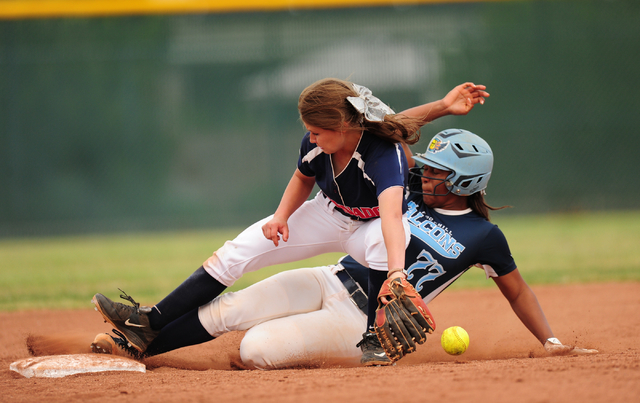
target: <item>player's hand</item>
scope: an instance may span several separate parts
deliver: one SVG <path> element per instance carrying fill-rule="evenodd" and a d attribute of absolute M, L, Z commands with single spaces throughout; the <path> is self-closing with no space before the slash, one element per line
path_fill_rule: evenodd
<path fill-rule="evenodd" d="M 442 100 L 448 109 L 449 113 L 453 115 L 464 115 L 471 111 L 476 104 L 484 104 L 486 98 L 491 95 L 486 91 L 486 86 L 482 85 L 476 85 L 470 82 L 468 82 L 457 86 L 448 93 Z"/>
<path fill-rule="evenodd" d="M 396 278 L 401 278 L 406 279 L 406 275 L 401 271 L 397 271 L 392 273 L 387 277 L 392 280 Z M 380 296 L 379 294 L 379 300 L 383 305 L 387 305 L 389 301 L 388 300 L 385 296 Z"/>
<path fill-rule="evenodd" d="M 544 347 L 546 351 L 550 354 L 555 356 L 564 355 L 580 355 L 593 354 L 598 353 L 598 350 L 592 349 L 587 349 L 569 345 L 565 345 L 560 342 L 557 338 L 550 338 L 545 342 Z"/>
<path fill-rule="evenodd" d="M 288 242 L 289 232 L 288 225 L 286 220 L 279 218 L 274 216 L 272 219 L 262 226 L 263 235 L 268 239 L 272 241 L 277 248 L 280 238 L 280 234 L 282 235 L 282 239 L 284 242 Z"/>

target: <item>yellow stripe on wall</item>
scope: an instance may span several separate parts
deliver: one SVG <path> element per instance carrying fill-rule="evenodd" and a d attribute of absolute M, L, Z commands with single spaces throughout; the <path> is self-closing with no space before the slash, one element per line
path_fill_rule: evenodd
<path fill-rule="evenodd" d="M 123 16 L 128 15 L 197 13 L 214 12 L 276 11 L 294 9 L 330 8 L 405 5 L 436 3 L 470 2 L 470 0 L 302 0 L 0 0 L 0 19 L 50 18 L 55 17 Z"/>

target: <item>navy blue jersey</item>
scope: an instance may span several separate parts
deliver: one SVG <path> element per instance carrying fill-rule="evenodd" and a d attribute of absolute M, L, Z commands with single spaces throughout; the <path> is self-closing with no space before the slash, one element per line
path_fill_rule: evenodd
<path fill-rule="evenodd" d="M 408 279 L 423 298 L 428 303 L 470 268 L 476 265 L 484 269 L 488 276 L 495 277 L 507 274 L 516 269 L 516 265 L 511 255 L 507 240 L 499 228 L 471 210 L 457 211 L 431 209 L 424 204 L 420 194 L 410 196 L 408 204 L 408 213 L 411 232 L 410 243 L 406 250 L 405 261 Z M 368 269 L 358 263 L 348 255 L 340 261 L 354 278 L 361 279 Z"/>
<path fill-rule="evenodd" d="M 396 186 L 404 187 L 407 182 L 408 174 L 406 157 L 401 146 L 384 140 L 368 132 L 364 132 L 356 149 L 348 165 L 340 174 L 335 177 L 330 155 L 324 153 L 317 145 L 310 142 L 308 131 L 302 141 L 298 165 L 300 172 L 306 176 L 313 177 L 321 190 L 339 209 L 343 214 L 359 219 L 368 219 L 380 217 L 378 197 L 385 189 Z M 403 204 L 403 213 L 407 210 L 406 200 Z"/>

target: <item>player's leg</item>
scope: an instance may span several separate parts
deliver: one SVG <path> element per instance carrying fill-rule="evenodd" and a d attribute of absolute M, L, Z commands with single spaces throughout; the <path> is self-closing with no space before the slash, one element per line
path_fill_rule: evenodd
<path fill-rule="evenodd" d="M 283 242 L 277 247 L 263 236 L 261 228 L 266 219 L 252 225 L 231 241 L 227 242 L 195 272 L 187 280 L 153 308 L 149 310 L 114 302 L 100 294 L 96 294 L 94 303 L 104 318 L 125 335 L 126 339 L 140 352 L 144 352 L 151 341 L 157 336 L 158 330 L 204 303 L 213 299 L 245 273 L 271 265 L 299 260 L 327 252 L 344 251 L 343 241 L 363 223 L 351 221 L 335 211 L 321 195 L 305 203 L 289 218 L 290 237 L 288 242 Z"/>
<path fill-rule="evenodd" d="M 205 270 L 221 283 L 230 286 L 245 273 L 254 271 L 263 267 L 301 260 L 324 253 L 344 251 L 343 240 L 347 239 L 352 231 L 363 223 L 357 222 L 353 223 L 347 218 L 328 207 L 327 199 L 321 196 L 317 196 L 312 200 L 307 201 L 288 219 L 289 237 L 288 242 L 282 242 L 276 247 L 271 240 L 266 239 L 262 232 L 262 225 L 268 221 L 270 216 L 252 225 L 232 240 L 228 241 L 203 264 Z"/>
<path fill-rule="evenodd" d="M 153 307 L 155 308 L 149 314 L 150 326 L 155 330 L 160 330 L 165 326 L 180 317 L 186 312 L 189 312 L 198 307 L 205 304 L 224 291 L 226 287 L 206 272 L 202 266 L 189 277 L 180 285 Z"/>
<path fill-rule="evenodd" d="M 346 252 L 361 264 L 372 269 L 380 271 L 387 271 L 387 252 L 381 227 L 382 219 L 374 219 L 366 222 L 352 233 L 345 245 Z M 405 248 L 409 244 L 411 233 L 410 226 L 405 213 L 402 220 L 405 237 Z"/>
<path fill-rule="evenodd" d="M 282 272 L 263 280 L 237 292 L 224 294 L 207 304 L 199 308 L 199 317 L 204 327 L 214 338 L 229 331 L 242 330 L 248 329 L 259 323 L 299 313 L 310 312 L 321 309 L 323 293 L 322 285 L 318 278 L 321 267 L 314 268 L 304 268 Z"/>
<path fill-rule="evenodd" d="M 322 304 L 322 291 L 316 273 L 320 268 L 305 268 L 283 272 L 268 278 L 240 291 L 224 294 L 199 308 L 193 310 L 167 325 L 149 345 L 146 351 L 147 356 L 160 354 L 180 348 L 209 341 L 229 331 L 248 329 L 258 323 L 285 316 L 302 312 L 308 312 L 320 309 Z"/>
<path fill-rule="evenodd" d="M 202 325 L 198 317 L 198 308 L 196 308 L 186 314 L 168 324 L 160 331 L 158 335 L 148 346 L 144 356 L 153 356 L 184 347 L 203 343 L 215 339 L 206 330 Z"/>
<path fill-rule="evenodd" d="M 338 278 L 327 268 L 323 268 L 319 278 L 322 283 L 323 299 L 322 308 L 316 311 L 289 316 L 264 322 L 252 327 L 245 335 L 241 343 L 240 352 L 243 363 L 248 366 L 263 369 L 272 369 L 297 366 L 344 365 L 359 365 L 361 352 L 356 345 L 360 340 L 366 321 L 366 316 L 349 298 L 347 291 Z"/>
<path fill-rule="evenodd" d="M 203 327 L 198 318 L 198 310 L 197 308 L 171 322 L 160 331 L 147 346 L 144 352 L 141 352 L 130 343 L 123 333 L 114 328 L 113 335 L 106 333 L 98 334 L 90 346 L 91 350 L 95 353 L 119 355 L 123 356 L 127 354 L 139 359 L 148 357 L 174 350 L 182 347 L 199 344 L 212 340 L 213 338 Z"/>
<path fill-rule="evenodd" d="M 101 294 L 96 294 L 92 301 L 105 320 L 125 336 L 128 341 L 140 352 L 144 352 L 152 341 L 157 337 L 160 330 L 170 323 L 191 311 L 208 302 L 226 288 L 200 267 L 178 287 L 152 308 L 139 306 L 133 299 L 125 294 L 120 296 L 130 301 L 133 305 L 126 305 L 112 300 Z"/>

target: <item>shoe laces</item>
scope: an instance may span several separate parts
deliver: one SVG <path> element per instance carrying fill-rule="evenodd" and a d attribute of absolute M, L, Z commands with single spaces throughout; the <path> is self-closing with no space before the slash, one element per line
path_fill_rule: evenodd
<path fill-rule="evenodd" d="M 120 295 L 120 298 L 128 301 L 135 307 L 136 311 L 138 311 L 140 306 L 140 304 L 138 303 L 130 296 L 124 291 L 122 289 L 118 288 L 123 294 Z"/>
<path fill-rule="evenodd" d="M 139 352 L 139 351 L 130 345 L 123 333 L 122 333 L 116 329 L 112 329 L 113 333 L 117 335 L 118 337 L 111 336 L 114 341 L 118 346 L 120 348 L 130 355 L 136 359 L 142 359 L 147 357 L 147 354 Z"/>
<path fill-rule="evenodd" d="M 123 294 L 120 295 L 120 298 L 130 302 L 133 306 L 134 307 L 128 307 L 134 309 L 136 314 L 138 314 L 142 313 L 146 314 L 150 313 L 152 308 L 151 308 L 147 306 L 140 306 L 140 303 L 137 302 L 130 296 L 124 291 L 122 289 L 118 288 Z M 122 304 L 119 304 L 125 307 L 127 307 L 126 305 Z"/>
<path fill-rule="evenodd" d="M 372 348 L 382 348 L 380 343 L 376 334 L 371 332 L 368 332 L 363 334 L 363 338 L 355 347 L 359 347 L 363 346 L 363 350 L 368 350 Z"/>

